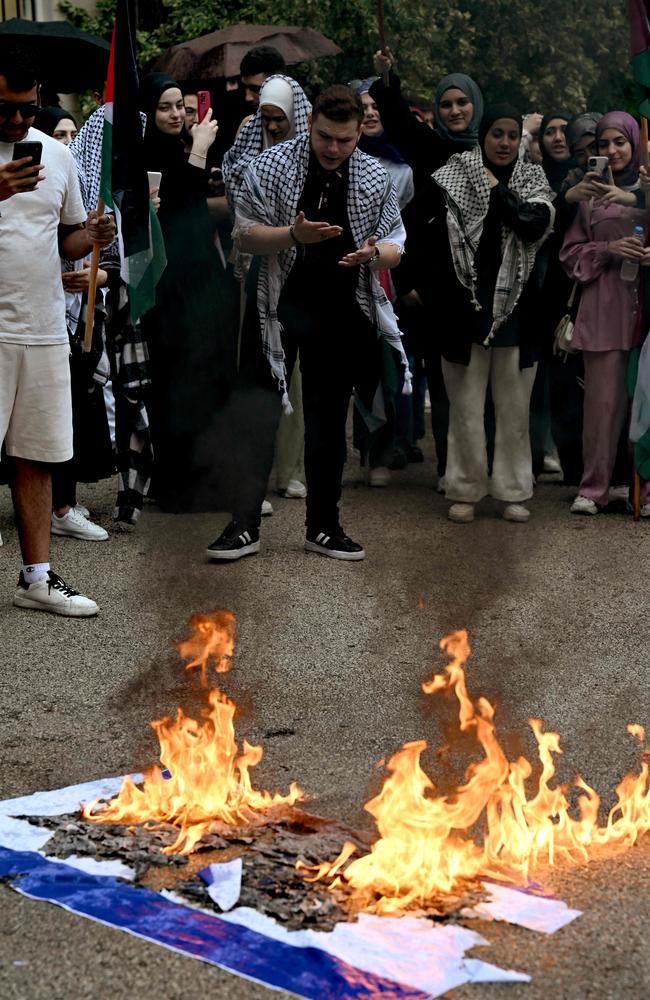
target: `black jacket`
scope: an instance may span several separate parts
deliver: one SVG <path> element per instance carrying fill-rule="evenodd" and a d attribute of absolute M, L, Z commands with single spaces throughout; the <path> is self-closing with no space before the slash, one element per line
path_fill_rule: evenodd
<path fill-rule="evenodd" d="M 477 298 L 483 309 L 477 310 L 472 302 L 470 293 L 457 278 L 450 248 L 446 219 L 446 206 L 442 190 L 432 182 L 413 199 L 404 211 L 407 239 L 403 261 L 393 274 L 398 294 L 403 295 L 412 289 L 416 290 L 430 319 L 432 343 L 448 361 L 465 365 L 469 364 L 472 344 L 483 343 L 492 326 L 492 305 L 497 276 L 501 260 L 501 224 L 507 225 L 526 241 L 538 240 L 548 226 L 549 212 L 545 205 L 524 202 L 505 185 L 499 184 L 492 189 L 490 204 L 476 258 Z M 539 258 L 517 305 L 492 342 L 494 347 L 519 345 L 521 350 L 520 367 L 530 367 L 538 358 L 541 332 L 538 315 L 543 274 L 543 258 Z"/>
<path fill-rule="evenodd" d="M 409 109 L 409 105 L 402 95 L 399 77 L 390 73 L 387 87 L 381 77 L 370 86 L 369 94 L 376 104 L 387 136 L 412 168 L 416 193 L 427 185 L 433 172 L 445 164 L 453 154 L 472 148 L 473 143 L 452 142 L 416 118 Z"/>

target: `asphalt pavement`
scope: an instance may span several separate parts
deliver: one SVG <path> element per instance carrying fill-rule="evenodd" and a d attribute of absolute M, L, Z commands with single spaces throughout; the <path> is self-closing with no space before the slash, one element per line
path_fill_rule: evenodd
<path fill-rule="evenodd" d="M 510 756 L 535 750 L 527 719 L 540 718 L 562 735 L 561 781 L 581 773 L 610 806 L 616 783 L 639 763 L 637 745 L 624 729 L 629 721 L 650 725 L 650 623 L 647 608 L 650 525 L 619 513 L 579 518 L 568 513 L 572 492 L 555 482 L 538 486 L 528 525 L 503 522 L 497 504 L 486 500 L 472 525 L 447 522 L 446 501 L 434 491 L 431 461 L 399 471 L 387 489 L 368 489 L 355 462 L 347 466 L 342 523 L 366 548 L 366 561 L 350 565 L 303 552 L 303 502 L 272 497 L 276 514 L 263 522 L 262 553 L 231 565 L 208 563 L 203 552 L 224 526 L 228 515 L 164 515 L 148 504 L 136 531 L 112 528 L 113 483 L 82 487 L 79 498 L 111 533 L 110 541 L 93 543 L 54 537 L 51 565 L 64 579 L 97 600 L 102 611 L 95 620 L 69 620 L 11 607 L 20 560 L 8 493 L 0 491 L 0 639 L 0 799 L 136 770 L 158 758 L 150 721 L 183 708 L 199 711 L 199 695 L 174 651 L 193 613 L 224 606 L 237 614 L 238 638 L 234 667 L 220 685 L 238 703 L 237 735 L 265 748 L 254 778 L 258 787 L 285 789 L 295 779 L 311 798 L 311 810 L 371 829 L 362 807 L 382 780 L 377 764 L 409 740 L 426 738 L 434 748 L 447 740 L 445 708 L 421 693 L 420 682 L 445 663 L 438 640 L 452 629 L 468 628 L 473 649 L 467 685 L 496 704 L 499 732 Z M 649 901 L 650 833 L 644 843 L 618 857 L 544 875 L 544 882 L 585 915 L 550 937 L 503 925 L 474 923 L 493 945 L 481 958 L 531 973 L 531 985 L 469 986 L 452 993 L 459 1000 L 529 1000 L 643 997 L 650 995 Z M 281 994 L 0 887 L 0 997 L 15 1000 L 130 999 L 134 998 L 256 1000 Z M 425 761 L 436 779 L 433 753 Z"/>

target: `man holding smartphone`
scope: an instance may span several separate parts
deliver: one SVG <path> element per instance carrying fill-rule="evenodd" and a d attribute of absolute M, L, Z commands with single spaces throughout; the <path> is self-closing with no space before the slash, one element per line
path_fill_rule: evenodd
<path fill-rule="evenodd" d="M 68 341 L 60 263 L 61 256 L 75 261 L 91 253 L 94 245 L 108 246 L 116 236 L 113 220 L 92 211 L 87 218 L 81 198 L 74 161 L 65 146 L 31 126 L 38 109 L 38 83 L 30 52 L 17 47 L 0 52 L 0 437 L 12 462 L 12 493 L 23 559 L 14 605 L 74 617 L 88 617 L 98 613 L 98 604 L 71 588 L 49 568 L 49 553 L 52 504 L 51 465 L 72 458 L 72 419 Z M 43 165 L 33 163 L 32 156 L 14 159 L 16 143 L 26 141 L 41 144 Z"/>

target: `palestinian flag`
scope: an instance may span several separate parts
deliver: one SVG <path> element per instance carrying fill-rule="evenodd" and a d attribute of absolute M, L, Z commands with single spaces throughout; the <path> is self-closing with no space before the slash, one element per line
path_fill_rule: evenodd
<path fill-rule="evenodd" d="M 632 67 L 634 79 L 638 86 L 638 112 L 646 118 L 650 118 L 650 13 L 648 0 L 628 0 L 630 28 Z"/>
<path fill-rule="evenodd" d="M 118 0 L 111 47 L 105 96 L 100 197 L 115 213 L 121 257 L 121 275 L 129 290 L 131 318 L 134 322 L 155 304 L 155 287 L 166 264 L 164 242 L 156 214 L 151 202 L 144 153 L 141 117 L 139 110 L 139 85 L 136 61 L 133 10 L 135 0 Z"/>

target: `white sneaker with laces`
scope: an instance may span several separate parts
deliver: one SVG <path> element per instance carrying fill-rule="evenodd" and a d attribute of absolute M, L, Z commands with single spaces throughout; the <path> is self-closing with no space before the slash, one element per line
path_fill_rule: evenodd
<path fill-rule="evenodd" d="M 269 516 L 273 515 L 274 511 L 272 504 L 266 499 L 262 502 L 261 511 L 261 517 Z"/>
<path fill-rule="evenodd" d="M 458 502 L 451 505 L 451 506 L 448 510 L 448 519 L 457 523 L 471 523 L 474 519 L 474 512 L 475 506 L 474 504 Z"/>
<path fill-rule="evenodd" d="M 570 509 L 572 513 L 590 515 L 594 515 L 598 513 L 599 509 L 595 502 L 589 498 L 579 495 L 578 495 L 573 502 Z"/>
<path fill-rule="evenodd" d="M 51 519 L 51 534 L 58 536 L 63 536 L 86 540 L 100 541 L 109 539 L 108 532 L 100 526 L 90 521 L 75 508 L 71 508 L 66 514 L 59 518 L 54 512 Z"/>
<path fill-rule="evenodd" d="M 69 617 L 90 617 L 98 614 L 99 608 L 96 602 L 86 597 L 67 585 L 62 579 L 50 570 L 43 578 L 31 584 L 27 584 L 21 571 L 17 590 L 14 597 L 13 604 L 18 607 L 43 611 Z"/>
<path fill-rule="evenodd" d="M 530 512 L 526 507 L 521 504 L 509 504 L 504 508 L 502 516 L 506 520 L 518 523 L 524 523 L 528 521 L 530 517 Z"/>

